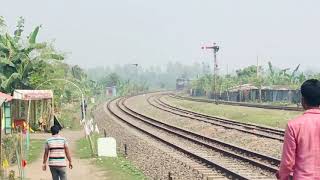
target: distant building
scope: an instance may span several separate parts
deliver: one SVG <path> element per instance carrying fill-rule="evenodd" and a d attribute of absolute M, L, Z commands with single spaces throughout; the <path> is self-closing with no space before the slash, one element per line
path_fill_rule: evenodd
<path fill-rule="evenodd" d="M 53 95 L 53 90 L 19 90 L 15 89 L 13 93 L 12 108 L 13 113 L 12 114 L 12 118 L 14 123 L 14 127 L 18 127 L 20 126 L 24 128 L 27 126 L 34 128 L 39 128 L 39 130 L 48 130 L 51 126 L 55 124 L 54 115 L 55 113 Z"/>
<path fill-rule="evenodd" d="M 301 95 L 299 90 L 293 89 L 288 86 L 282 85 L 274 85 L 272 86 L 262 86 L 261 89 L 261 100 L 264 102 L 283 102 L 296 103 L 300 102 Z M 244 85 L 235 86 L 220 94 L 220 99 L 230 101 L 242 102 L 259 101 L 260 96 L 260 92 L 259 88 L 251 84 L 242 84 Z"/>
<path fill-rule="evenodd" d="M 176 90 L 180 91 L 182 90 L 186 90 L 184 89 L 188 88 L 190 80 L 189 79 L 181 78 L 177 78 L 176 81 Z"/>
<path fill-rule="evenodd" d="M 106 87 L 106 96 L 113 97 L 117 96 L 117 87 L 116 86 L 112 86 L 110 87 Z"/>
<path fill-rule="evenodd" d="M 262 99 L 265 101 L 275 102 L 279 101 L 295 103 L 299 103 L 301 98 L 300 90 L 294 89 L 289 86 L 283 85 L 275 85 L 271 86 L 266 86 L 262 87 Z"/>
<path fill-rule="evenodd" d="M 255 86 L 251 84 L 244 84 L 236 86 L 228 89 L 228 91 L 222 94 L 222 99 L 225 100 L 231 101 L 242 102 L 258 99 L 258 88 Z"/>

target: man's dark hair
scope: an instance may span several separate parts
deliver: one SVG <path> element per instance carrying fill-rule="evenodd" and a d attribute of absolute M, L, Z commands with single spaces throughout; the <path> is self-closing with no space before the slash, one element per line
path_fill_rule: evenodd
<path fill-rule="evenodd" d="M 52 135 L 55 135 L 59 133 L 60 129 L 59 127 L 54 125 L 54 126 L 51 127 L 51 131 Z"/>
<path fill-rule="evenodd" d="M 320 81 L 316 79 L 311 79 L 304 82 L 301 87 L 301 91 L 302 97 L 303 97 L 306 104 L 310 106 L 319 106 L 320 104 Z"/>

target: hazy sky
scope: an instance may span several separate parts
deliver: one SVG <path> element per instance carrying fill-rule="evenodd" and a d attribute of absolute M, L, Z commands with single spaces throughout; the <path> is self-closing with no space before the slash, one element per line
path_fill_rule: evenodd
<path fill-rule="evenodd" d="M 56 46 L 63 51 L 70 52 L 67 62 L 80 65 L 85 68 L 89 67 L 110 65 L 117 64 L 138 63 L 143 66 L 162 65 L 170 61 L 178 61 L 189 64 L 196 62 L 212 62 L 212 53 L 201 50 L 201 45 L 217 41 L 221 47 L 218 57 L 221 69 L 225 69 L 228 63 L 230 69 L 256 63 L 257 54 L 264 65 L 271 59 L 273 63 L 282 67 L 293 67 L 300 63 L 305 69 L 314 68 L 320 69 L 320 56 L 319 52 L 320 38 L 320 1 L 302 0 L 207 0 L 77 0 L 1 0 L 0 15 L 5 17 L 9 26 L 13 27 L 18 16 L 26 17 L 26 29 L 31 30 L 35 25 L 43 24 L 39 38 L 47 40 L 56 39 Z"/>

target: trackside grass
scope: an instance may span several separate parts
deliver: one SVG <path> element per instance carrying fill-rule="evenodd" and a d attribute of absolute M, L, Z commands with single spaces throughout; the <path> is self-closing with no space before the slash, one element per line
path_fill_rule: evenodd
<path fill-rule="evenodd" d="M 242 122 L 246 122 L 264 125 L 280 128 L 285 128 L 287 121 L 303 113 L 301 112 L 288 111 L 280 110 L 274 110 L 257 108 L 238 106 L 225 105 L 221 104 L 217 105 L 212 103 L 207 103 L 199 102 L 184 100 L 180 100 L 168 97 L 164 97 L 166 101 L 173 105 L 209 115 L 223 117 L 230 119 L 235 120 Z"/>
<path fill-rule="evenodd" d="M 93 162 L 96 165 L 102 170 L 106 173 L 105 174 L 106 179 L 127 180 L 139 180 L 146 179 L 146 178 L 140 170 L 139 170 L 131 163 L 125 158 L 120 155 L 118 158 L 114 158 L 100 157 L 94 159 Z M 82 159 L 86 159 L 91 158 L 91 152 L 87 139 L 83 138 L 77 142 L 77 156 L 78 156 Z M 93 139 L 95 143 L 98 136 L 94 136 Z"/>

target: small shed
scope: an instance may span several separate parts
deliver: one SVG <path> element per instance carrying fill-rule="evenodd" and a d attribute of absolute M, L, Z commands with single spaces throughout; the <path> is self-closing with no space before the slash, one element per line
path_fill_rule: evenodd
<path fill-rule="evenodd" d="M 14 104 L 14 110 L 13 117 L 15 125 L 23 123 L 23 122 L 32 127 L 39 127 L 39 129 L 43 130 L 47 129 L 53 125 L 54 121 L 54 111 L 53 90 L 15 90 L 13 94 Z"/>
<path fill-rule="evenodd" d="M 301 97 L 300 92 L 301 91 L 292 88 L 288 86 L 282 85 L 274 85 L 272 86 L 266 86 L 262 87 L 262 98 L 264 101 L 275 102 L 288 102 L 295 103 L 299 102 Z"/>
<path fill-rule="evenodd" d="M 237 86 L 236 86 L 229 89 L 228 92 L 228 98 L 226 99 L 233 101 L 241 102 L 248 101 L 255 99 L 258 97 L 258 88 L 255 86 L 251 84 L 245 84 Z"/>
<path fill-rule="evenodd" d="M 11 105 L 12 99 L 13 97 L 7 94 L 0 92 L 0 111 L 1 129 L 1 133 L 3 130 L 5 134 L 10 134 L 12 129 L 12 116 Z"/>
<path fill-rule="evenodd" d="M 177 78 L 176 81 L 176 90 L 179 91 L 183 90 L 187 88 L 188 88 L 189 85 L 191 80 L 184 78 Z"/>
<path fill-rule="evenodd" d="M 115 86 L 109 86 L 111 87 L 106 87 L 106 96 L 113 97 L 117 96 L 117 87 Z"/>

